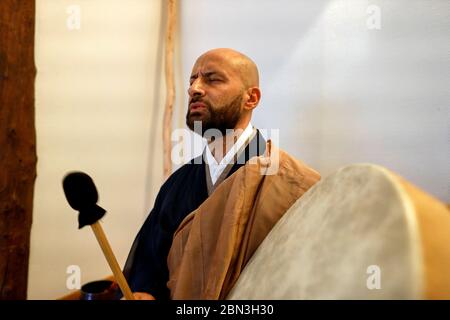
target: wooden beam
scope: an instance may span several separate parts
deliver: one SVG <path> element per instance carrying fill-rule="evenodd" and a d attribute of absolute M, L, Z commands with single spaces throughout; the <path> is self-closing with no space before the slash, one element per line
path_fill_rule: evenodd
<path fill-rule="evenodd" d="M 165 45 L 165 70 L 166 96 L 165 109 L 163 123 L 163 170 L 164 178 L 166 178 L 170 175 L 172 170 L 171 149 L 172 144 L 171 139 L 173 115 L 173 107 L 175 99 L 175 89 L 173 69 L 174 61 L 173 55 L 174 49 L 174 36 L 176 24 L 177 10 L 177 0 L 168 0 L 167 5 L 167 21 Z"/>
<path fill-rule="evenodd" d="M 27 295 L 28 265 L 33 202 L 34 183 L 36 175 L 36 139 L 34 119 L 34 84 L 36 72 L 34 60 L 35 0 L 0 0 L 0 7 L 0 300 L 11 299 L 26 299 Z"/>

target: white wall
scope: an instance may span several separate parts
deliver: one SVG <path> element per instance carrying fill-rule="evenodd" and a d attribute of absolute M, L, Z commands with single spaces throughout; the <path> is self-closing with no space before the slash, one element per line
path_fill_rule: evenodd
<path fill-rule="evenodd" d="M 162 115 L 164 88 L 162 84 L 161 2 L 136 0 L 95 0 L 73 1 L 38 0 L 36 24 L 36 63 L 38 71 L 36 82 L 36 123 L 37 131 L 38 175 L 35 188 L 34 213 L 32 231 L 28 298 L 33 299 L 54 299 L 69 292 L 66 286 L 67 266 L 78 265 L 81 269 L 81 282 L 85 283 L 112 274 L 89 226 L 78 231 L 77 214 L 67 205 L 62 188 L 62 180 L 67 171 L 80 170 L 89 173 L 95 181 L 100 196 L 99 205 L 109 211 L 103 220 L 103 227 L 120 264 L 123 265 L 132 242 L 162 181 L 162 160 L 159 156 Z M 67 20 L 74 15 L 65 11 L 72 5 L 78 5 L 81 10 L 80 30 L 67 28 Z"/>
<path fill-rule="evenodd" d="M 263 100 L 254 115 L 254 124 L 260 128 L 280 128 L 280 146 L 317 169 L 325 176 L 344 164 L 359 162 L 371 162 L 386 166 L 443 201 L 450 202 L 450 93 L 449 73 L 450 3 L 445 0 L 330 0 L 326 1 L 294 0 L 185 0 L 180 2 L 180 33 L 177 57 L 178 94 L 175 124 L 181 128 L 184 124 L 187 85 L 191 67 L 198 55 L 213 47 L 231 47 L 247 53 L 260 66 Z M 52 299 L 68 292 L 65 286 L 67 266 L 73 264 L 81 266 L 83 283 L 111 273 L 89 228 L 77 231 L 76 214 L 65 202 L 60 180 L 66 172 L 74 169 L 85 170 L 93 176 L 100 194 L 100 203 L 110 212 L 104 219 L 105 230 L 122 266 L 135 234 L 151 206 L 162 181 L 161 146 L 160 137 L 164 96 L 161 36 L 164 26 L 160 0 L 82 0 L 64 1 L 38 0 L 36 50 L 38 72 L 36 92 L 36 114 L 39 157 L 30 263 L 29 298 Z M 73 32 L 66 28 L 67 6 L 78 3 L 82 11 L 81 29 Z M 372 5 L 381 10 L 381 29 L 369 29 L 366 22 L 372 15 L 365 10 Z"/>
<path fill-rule="evenodd" d="M 187 79 L 196 56 L 212 47 L 233 47 L 246 53 L 259 64 L 262 82 L 262 101 L 254 115 L 254 122 L 259 128 L 280 128 L 280 146 L 310 164 L 325 175 L 346 164 L 358 162 L 369 162 L 384 165 L 443 201 L 450 202 L 450 41 L 450 2 L 446 0 L 279 0 L 228 0 L 190 0 L 183 6 L 181 34 L 184 72 L 183 77 Z M 368 29 L 367 24 L 373 16 L 370 6 L 376 6 L 381 12 L 381 29 Z"/>

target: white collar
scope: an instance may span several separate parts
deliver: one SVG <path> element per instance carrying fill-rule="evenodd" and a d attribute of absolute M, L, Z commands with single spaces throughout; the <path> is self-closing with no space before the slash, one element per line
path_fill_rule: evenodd
<path fill-rule="evenodd" d="M 205 151 L 206 155 L 206 160 L 208 164 L 212 182 L 215 183 L 220 175 L 228 164 L 232 162 L 233 159 L 236 154 L 241 148 L 245 143 L 248 138 L 252 135 L 253 127 L 250 122 L 246 128 L 239 137 L 234 145 L 230 148 L 219 164 L 215 159 L 207 143 L 206 149 Z"/>
<path fill-rule="evenodd" d="M 247 139 L 251 136 L 253 131 L 253 127 L 251 123 L 248 124 L 248 125 L 239 137 L 234 145 L 229 149 L 227 153 L 220 162 L 220 163 L 217 162 L 212 153 L 207 143 L 206 148 L 207 163 L 210 165 L 225 165 L 225 166 L 230 163 L 233 159 L 233 158 L 238 151 L 245 143 Z"/>

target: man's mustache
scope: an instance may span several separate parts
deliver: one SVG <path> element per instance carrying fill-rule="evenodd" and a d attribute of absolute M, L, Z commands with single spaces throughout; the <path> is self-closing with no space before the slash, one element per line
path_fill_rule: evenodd
<path fill-rule="evenodd" d="M 195 97 L 191 99 L 190 98 L 189 104 L 191 104 L 197 102 L 201 102 L 207 104 L 206 100 L 205 102 L 201 97 Z"/>
<path fill-rule="evenodd" d="M 191 108 L 190 107 L 192 103 L 200 102 L 204 104 L 209 111 L 211 108 L 211 106 L 209 102 L 205 100 L 200 97 L 197 98 L 195 97 L 191 99 L 190 100 L 188 105 L 188 109 L 190 112 Z"/>

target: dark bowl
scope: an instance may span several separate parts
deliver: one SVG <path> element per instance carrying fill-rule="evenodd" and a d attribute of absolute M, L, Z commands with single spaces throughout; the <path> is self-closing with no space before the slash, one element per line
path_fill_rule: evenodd
<path fill-rule="evenodd" d="M 99 280 L 97 281 L 93 281 L 85 284 L 81 287 L 81 291 L 80 300 L 114 300 L 115 296 L 115 289 L 114 282 L 109 280 Z"/>

